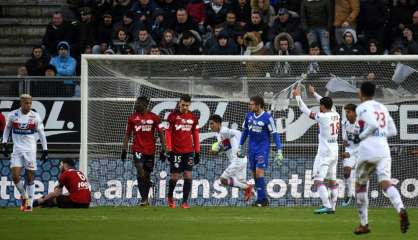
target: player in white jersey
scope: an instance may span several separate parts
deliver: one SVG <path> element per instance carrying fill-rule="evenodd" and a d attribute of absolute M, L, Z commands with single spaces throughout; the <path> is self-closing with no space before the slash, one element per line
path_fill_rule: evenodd
<path fill-rule="evenodd" d="M 23 211 L 32 211 L 32 206 L 35 187 L 34 183 L 35 171 L 37 170 L 36 159 L 37 140 L 39 135 L 43 149 L 41 160 L 46 160 L 48 154 L 46 138 L 43 124 L 38 113 L 31 110 L 32 106 L 32 97 L 26 93 L 20 96 L 20 108 L 9 113 L 3 134 L 3 138 L 2 142 L 3 146 L 3 154 L 7 159 L 9 155 L 7 144 L 10 132 L 12 132 L 13 148 L 10 167 L 11 167 L 13 181 L 17 189 L 21 195 L 22 201 L 20 209 Z M 20 174 L 23 167 L 26 169 L 26 191 L 23 183 L 20 180 Z"/>
<path fill-rule="evenodd" d="M 396 187 L 392 185 L 391 176 L 391 156 L 387 138 L 397 134 L 396 126 L 386 107 L 373 99 L 376 87 L 372 82 L 365 82 L 361 85 L 359 97 L 362 103 L 356 108 L 357 120 L 360 127 L 360 134 L 354 136 L 354 142 L 359 143 L 358 150 L 358 160 L 356 172 L 356 199 L 359 210 L 360 224 L 354 231 L 355 234 L 364 234 L 370 232 L 368 225 L 368 207 L 367 184 L 372 173 L 376 172 L 379 184 L 385 194 L 390 200 L 392 204 L 399 214 L 400 218 L 400 228 L 402 233 L 406 233 L 409 227 L 409 223 L 408 216 L 400 195 Z"/>
<path fill-rule="evenodd" d="M 341 153 L 341 158 L 343 158 L 343 173 L 345 189 L 344 196 L 344 201 L 342 204 L 343 208 L 349 206 L 354 199 L 353 176 L 354 175 L 353 170 L 355 169 L 357 161 L 357 150 L 358 144 L 354 143 L 354 135 L 359 134 L 360 129 L 358 124 L 356 120 L 356 104 L 348 104 L 344 106 L 344 108 L 347 119 L 342 122 L 342 132 L 343 146 L 345 147 L 345 151 Z"/>
<path fill-rule="evenodd" d="M 311 86 L 308 91 L 314 95 L 317 100 L 320 104 L 320 112 L 313 112 L 306 106 L 301 97 L 300 88 L 298 87 L 293 90 L 293 96 L 295 96 L 301 111 L 312 119 L 318 123 L 319 129 L 319 144 L 317 154 L 314 161 L 313 172 L 314 184 L 322 202 L 323 207 L 319 208 L 313 212 L 317 214 L 331 214 L 335 213 L 335 207 L 338 195 L 338 186 L 336 180 L 336 170 L 338 159 L 338 144 L 337 142 L 340 125 L 340 117 L 338 113 L 332 110 L 333 104 L 332 99 L 328 97 L 322 97 L 316 93 L 313 87 Z M 330 192 L 326 189 L 329 188 Z"/>
<path fill-rule="evenodd" d="M 209 119 L 209 126 L 211 130 L 216 133 L 217 141 L 212 146 L 212 152 L 217 153 L 221 152 L 225 152 L 229 160 L 229 165 L 221 175 L 220 180 L 223 185 L 228 186 L 236 187 L 244 191 L 244 200 L 248 201 L 251 199 L 252 195 L 253 186 L 249 184 L 246 184 L 247 157 L 240 158 L 236 155 L 239 150 L 239 144 L 241 136 L 241 132 L 235 129 L 230 129 L 226 127 L 222 127 L 222 120 L 221 116 L 214 114 Z"/>

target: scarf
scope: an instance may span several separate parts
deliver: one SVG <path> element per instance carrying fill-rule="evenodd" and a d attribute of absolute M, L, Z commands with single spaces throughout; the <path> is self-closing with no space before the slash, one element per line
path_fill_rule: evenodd
<path fill-rule="evenodd" d="M 247 46 L 247 48 L 244 54 L 245 55 L 251 55 L 256 52 L 262 49 L 264 46 L 263 42 L 260 42 L 257 46 L 253 47 L 254 46 Z"/>

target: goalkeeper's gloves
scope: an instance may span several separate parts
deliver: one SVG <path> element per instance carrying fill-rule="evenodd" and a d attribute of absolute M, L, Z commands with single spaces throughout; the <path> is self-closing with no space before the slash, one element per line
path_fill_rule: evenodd
<path fill-rule="evenodd" d="M 196 165 L 200 163 L 200 153 L 195 153 L 194 156 L 194 164 Z"/>
<path fill-rule="evenodd" d="M 244 158 L 245 156 L 242 150 L 242 146 L 239 146 L 237 153 L 237 157 L 240 158 Z"/>
<path fill-rule="evenodd" d="M 283 162 L 284 158 L 282 151 L 282 149 L 278 149 L 280 150 L 277 150 L 275 157 L 275 161 L 278 166 L 281 166 L 282 162 Z"/>
<path fill-rule="evenodd" d="M 126 160 L 127 156 L 127 150 L 125 149 L 123 149 L 121 155 L 121 160 L 124 161 Z"/>
<path fill-rule="evenodd" d="M 353 143 L 356 144 L 360 143 L 361 139 L 360 140 L 359 134 L 354 134 L 353 137 Z"/>
<path fill-rule="evenodd" d="M 7 143 L 3 143 L 3 154 L 5 158 L 9 158 L 9 154 L 7 146 Z"/>
<path fill-rule="evenodd" d="M 48 150 L 43 150 L 42 154 L 40 158 L 41 161 L 45 161 L 48 160 Z"/>

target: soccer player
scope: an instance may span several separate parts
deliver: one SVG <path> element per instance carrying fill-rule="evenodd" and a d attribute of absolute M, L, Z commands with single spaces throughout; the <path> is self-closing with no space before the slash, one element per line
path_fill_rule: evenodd
<path fill-rule="evenodd" d="M 354 174 L 353 171 L 356 165 L 357 159 L 357 150 L 358 144 L 354 143 L 354 135 L 359 134 L 359 127 L 356 120 L 356 104 L 348 104 L 344 106 L 344 108 L 347 119 L 342 122 L 342 132 L 343 144 L 346 150 L 340 154 L 343 159 L 343 173 L 345 189 L 344 197 L 344 201 L 342 204 L 343 207 L 347 207 L 354 200 L 353 177 Z"/>
<path fill-rule="evenodd" d="M 137 171 L 137 179 L 139 191 L 141 196 L 140 207 L 144 207 L 149 206 L 148 196 L 151 185 L 151 181 L 150 176 L 153 170 L 155 162 L 154 158 L 156 149 L 155 142 L 155 132 L 158 132 L 158 135 L 161 142 L 162 151 L 165 151 L 165 141 L 161 127 L 161 121 L 159 116 L 149 111 L 148 106 L 149 106 L 149 102 L 148 98 L 142 96 L 137 98 L 134 108 L 136 112 L 129 116 L 122 149 L 121 159 L 125 162 L 127 155 L 128 143 L 132 132 L 134 135 L 134 142 L 132 147 L 134 164 Z"/>
<path fill-rule="evenodd" d="M 32 211 L 32 207 L 35 188 L 34 182 L 35 172 L 37 169 L 36 159 L 37 143 L 38 135 L 42 145 L 43 151 L 40 160 L 46 160 L 48 156 L 47 143 L 44 131 L 44 126 L 38 113 L 32 111 L 32 97 L 27 94 L 22 94 L 20 97 L 20 108 L 12 111 L 8 115 L 2 141 L 3 147 L 3 153 L 6 158 L 9 158 L 9 153 L 7 143 L 10 132 L 12 132 L 13 148 L 10 165 L 12 173 L 12 178 L 16 188 L 19 192 L 21 196 L 21 211 Z M 24 166 L 26 174 L 26 190 L 20 178 L 21 170 Z"/>
<path fill-rule="evenodd" d="M 221 183 L 226 186 L 236 187 L 244 191 L 244 200 L 247 201 L 251 199 L 253 186 L 245 183 L 246 179 L 247 158 L 245 157 L 240 158 L 236 155 L 239 149 L 239 143 L 241 136 L 241 132 L 235 129 L 232 129 L 222 126 L 222 117 L 216 114 L 209 117 L 209 126 L 212 132 L 216 132 L 217 142 L 212 145 L 212 152 L 216 153 L 225 152 L 230 162 L 229 166 L 225 170 L 222 174 L 220 178 Z"/>
<path fill-rule="evenodd" d="M 56 206 L 60 208 L 88 208 L 90 204 L 91 200 L 91 193 L 89 189 L 89 183 L 87 179 L 81 171 L 75 169 L 75 164 L 74 160 L 69 158 L 64 158 L 60 163 L 60 167 L 61 173 L 59 177 L 58 186 L 55 187 L 53 192 L 34 201 L 34 207 L 40 206 L 43 207 L 54 207 Z M 69 192 L 69 195 L 63 195 L 62 192 L 64 186 Z"/>
<path fill-rule="evenodd" d="M 296 97 L 300 110 L 310 118 L 316 121 L 319 127 L 319 144 L 313 167 L 313 175 L 315 188 L 316 188 L 323 205 L 323 207 L 315 210 L 314 213 L 319 214 L 331 214 L 335 213 L 335 205 L 337 200 L 338 194 L 336 179 L 336 170 L 338 159 L 338 144 L 337 142 L 340 125 L 340 117 L 338 113 L 332 110 L 333 102 L 331 98 L 327 97 L 322 97 L 316 93 L 313 87 L 311 86 L 308 91 L 314 95 L 316 99 L 320 104 L 320 111 L 319 113 L 311 111 L 302 100 L 299 86 L 291 93 Z M 327 183 L 330 190 L 330 195 L 329 193 L 326 184 Z"/>
<path fill-rule="evenodd" d="M 264 207 L 269 205 L 265 189 L 265 184 L 264 173 L 267 168 L 270 148 L 270 135 L 272 135 L 276 146 L 277 153 L 274 161 L 280 165 L 283 160 L 282 148 L 279 134 L 278 133 L 273 119 L 270 114 L 264 111 L 265 102 L 263 98 L 259 96 L 252 96 L 249 105 L 250 111 L 246 116 L 243 125 L 243 132 L 240 141 L 240 146 L 237 155 L 239 157 L 245 157 L 242 153 L 243 146 L 248 136 L 249 139 L 248 148 L 248 153 L 250 168 L 253 173 L 257 195 L 257 199 L 253 205 L 259 207 Z"/>
<path fill-rule="evenodd" d="M 3 114 L 0 112 L 0 136 L 4 135 L 3 134 L 3 131 L 5 127 L 6 123 L 6 120 Z"/>
<path fill-rule="evenodd" d="M 196 116 L 189 110 L 191 102 L 191 97 L 188 95 L 182 95 L 178 104 L 178 109 L 168 115 L 167 121 L 168 125 L 166 131 L 166 142 L 170 165 L 170 171 L 171 177 L 169 181 L 168 204 L 169 208 L 176 208 L 176 203 L 173 197 L 173 193 L 182 172 L 183 174 L 184 183 L 183 186 L 183 196 L 181 208 L 187 209 L 190 208 L 188 201 L 192 185 L 192 167 L 200 162 L 200 151 L 199 134 L 198 117 Z"/>
<path fill-rule="evenodd" d="M 367 184 L 372 173 L 376 172 L 379 184 L 382 189 L 400 216 L 400 229 L 402 233 L 406 233 L 409 227 L 409 223 L 408 216 L 400 195 L 396 187 L 392 185 L 391 178 L 391 156 L 387 138 L 397 134 L 396 126 L 386 107 L 373 99 L 375 94 L 376 86 L 371 82 L 365 82 L 361 85 L 359 97 L 362 103 L 356 109 L 357 119 L 360 129 L 360 134 L 354 135 L 354 143 L 358 143 L 358 160 L 356 172 L 356 199 L 359 210 L 360 224 L 354 231 L 355 234 L 365 234 L 370 232 L 368 224 L 368 207 Z"/>

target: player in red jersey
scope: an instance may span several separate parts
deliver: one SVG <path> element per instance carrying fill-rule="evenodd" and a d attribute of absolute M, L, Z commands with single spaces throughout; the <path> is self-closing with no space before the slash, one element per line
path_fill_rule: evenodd
<path fill-rule="evenodd" d="M 156 148 L 155 143 L 155 132 L 159 132 L 158 133 L 164 153 L 165 151 L 165 141 L 161 127 L 161 121 L 159 116 L 149 111 L 148 106 L 150 101 L 145 97 L 138 97 L 135 103 L 135 112 L 128 119 L 126 131 L 124 139 L 121 157 L 123 161 L 126 159 L 127 155 L 128 144 L 131 134 L 134 133 L 134 141 L 132 146 L 133 158 L 137 173 L 138 186 L 141 197 L 141 201 L 139 206 L 144 207 L 149 205 L 148 199 L 149 191 L 151 184 L 150 176 L 153 170 L 155 161 L 154 158 Z"/>
<path fill-rule="evenodd" d="M 61 161 L 60 165 L 61 173 L 59 177 L 59 184 L 55 187 L 54 191 L 43 197 L 34 201 L 33 206 L 52 207 L 57 206 L 60 208 L 88 208 L 90 204 L 91 200 L 91 193 L 89 189 L 89 184 L 86 178 L 83 173 L 75 168 L 75 161 L 69 158 L 66 158 Z M 68 191 L 69 195 L 61 194 L 64 186 Z"/>
<path fill-rule="evenodd" d="M 171 177 L 169 181 L 168 204 L 170 208 L 176 208 L 176 202 L 174 201 L 173 194 L 176 184 L 180 177 L 180 173 L 183 173 L 184 184 L 183 185 L 183 198 L 181 206 L 183 208 L 189 208 L 188 200 L 192 185 L 192 168 L 194 164 L 198 164 L 200 160 L 199 128 L 198 123 L 198 117 L 188 110 L 191 103 L 191 97 L 188 95 L 182 95 L 177 110 L 169 114 L 167 121 L 168 121 L 168 127 L 166 131 L 166 136 L 167 150 L 169 153 L 170 169 Z"/>

